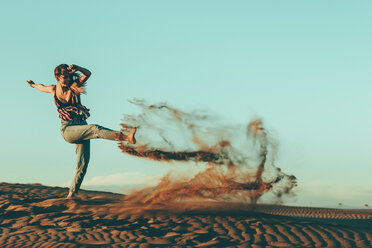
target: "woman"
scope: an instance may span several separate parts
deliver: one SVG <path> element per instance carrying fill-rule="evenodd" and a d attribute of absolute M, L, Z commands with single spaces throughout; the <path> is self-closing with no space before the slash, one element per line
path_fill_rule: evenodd
<path fill-rule="evenodd" d="M 52 94 L 56 106 L 61 120 L 61 133 L 63 137 L 67 142 L 76 144 L 77 166 L 74 178 L 67 197 L 69 199 L 75 196 L 79 190 L 88 166 L 90 155 L 90 139 L 100 138 L 110 140 L 126 141 L 132 144 L 136 143 L 135 137 L 136 127 L 131 131 L 129 135 L 125 135 L 121 132 L 108 129 L 98 125 L 88 125 L 86 119 L 90 116 L 89 109 L 82 105 L 80 99 L 80 94 L 85 92 L 84 86 L 91 73 L 89 70 L 76 65 L 61 64 L 54 69 L 55 76 L 58 84 L 45 86 L 42 84 L 36 84 L 30 80 L 26 81 L 30 86 L 44 92 Z"/>

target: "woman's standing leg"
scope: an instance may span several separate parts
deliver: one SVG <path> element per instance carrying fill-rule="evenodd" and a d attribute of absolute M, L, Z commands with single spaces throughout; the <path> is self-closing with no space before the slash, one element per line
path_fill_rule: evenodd
<path fill-rule="evenodd" d="M 76 143 L 77 164 L 77 165 L 74 178 L 70 188 L 70 192 L 69 196 L 71 197 L 73 194 L 77 193 L 80 188 L 82 182 L 86 173 L 90 157 L 90 140 L 86 140 L 81 143 L 77 144 Z"/>

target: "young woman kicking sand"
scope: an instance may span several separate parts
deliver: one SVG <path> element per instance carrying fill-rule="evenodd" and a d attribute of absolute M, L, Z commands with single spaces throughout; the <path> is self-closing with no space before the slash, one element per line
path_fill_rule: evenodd
<path fill-rule="evenodd" d="M 67 197 L 69 199 L 75 196 L 79 190 L 88 166 L 90 155 L 90 139 L 100 138 L 110 140 L 126 141 L 132 144 L 136 143 L 135 137 L 136 127 L 127 136 L 121 132 L 112 130 L 98 125 L 88 125 L 86 119 L 90 116 L 89 111 L 86 107 L 81 104 L 80 94 L 85 92 L 84 87 L 91 74 L 89 70 L 76 65 L 61 64 L 55 68 L 54 73 L 58 84 L 46 86 L 42 84 L 36 84 L 31 80 L 26 81 L 30 86 L 44 92 L 52 94 L 56 106 L 61 120 L 61 132 L 62 136 L 67 142 L 75 144 L 77 157 L 77 166 L 74 178 Z"/>

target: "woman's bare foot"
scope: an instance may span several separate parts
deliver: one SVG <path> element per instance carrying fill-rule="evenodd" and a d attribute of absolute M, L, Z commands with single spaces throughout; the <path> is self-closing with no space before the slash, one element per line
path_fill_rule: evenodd
<path fill-rule="evenodd" d="M 75 197 L 75 193 L 74 193 L 70 191 L 67 197 L 65 198 L 70 199 L 71 199 Z"/>
<path fill-rule="evenodd" d="M 135 144 L 136 142 L 135 135 L 137 128 L 135 128 L 137 127 L 133 128 L 129 135 L 125 135 L 121 132 L 120 132 L 117 134 L 115 134 L 115 139 L 117 139 L 119 141 L 126 141 L 132 144 Z"/>
<path fill-rule="evenodd" d="M 128 136 L 127 135 L 125 140 L 132 144 L 135 144 L 136 142 L 135 136 L 136 130 L 137 129 L 135 126 L 135 129 L 134 127 Z"/>

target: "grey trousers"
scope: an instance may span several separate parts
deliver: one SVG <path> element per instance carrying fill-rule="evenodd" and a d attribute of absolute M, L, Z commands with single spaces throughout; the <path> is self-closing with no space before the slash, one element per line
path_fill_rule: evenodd
<path fill-rule="evenodd" d="M 88 125 L 86 121 L 84 121 L 77 119 L 70 121 L 61 120 L 61 132 L 62 136 L 67 142 L 75 144 L 76 148 L 77 160 L 77 165 L 75 175 L 72 183 L 70 188 L 70 192 L 77 193 L 80 188 L 81 184 L 86 173 L 90 157 L 90 139 L 95 139 L 100 138 L 110 140 L 116 140 L 114 136 L 121 132 L 116 131 L 97 125 Z"/>

